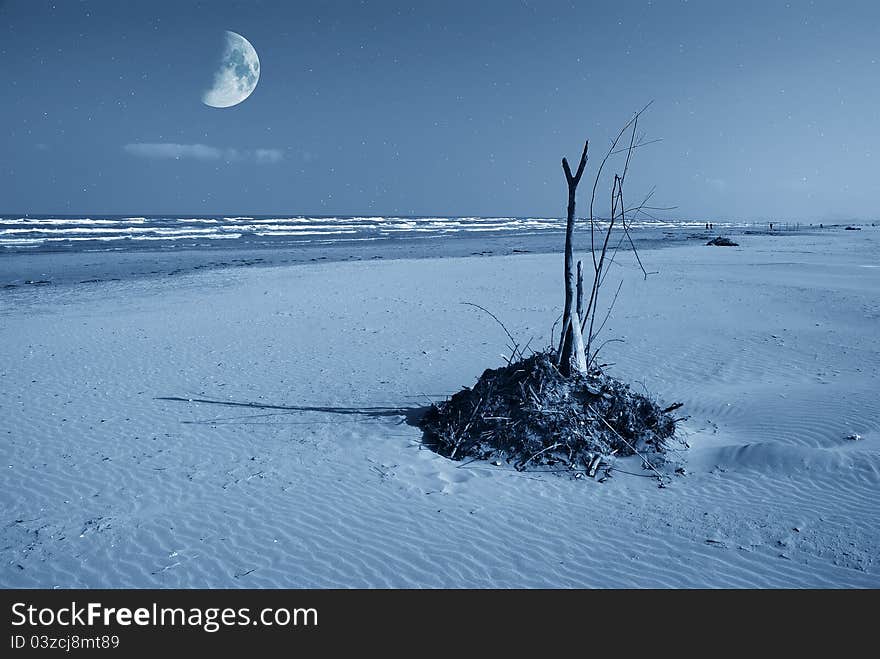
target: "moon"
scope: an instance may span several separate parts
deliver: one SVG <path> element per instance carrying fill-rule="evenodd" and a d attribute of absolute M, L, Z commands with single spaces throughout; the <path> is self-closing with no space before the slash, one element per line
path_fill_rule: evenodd
<path fill-rule="evenodd" d="M 260 62 L 256 51 L 249 41 L 240 34 L 227 30 L 225 48 L 219 67 L 215 73 L 212 87 L 203 94 L 202 101 L 207 106 L 218 108 L 226 108 L 234 106 L 242 102 L 249 97 L 256 87 L 260 76 Z"/>

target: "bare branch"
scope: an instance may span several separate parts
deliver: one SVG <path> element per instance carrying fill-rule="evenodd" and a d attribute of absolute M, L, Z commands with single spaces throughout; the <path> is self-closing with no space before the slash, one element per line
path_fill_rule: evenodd
<path fill-rule="evenodd" d="M 562 165 L 566 179 L 570 186 L 570 184 L 573 179 L 571 172 L 570 167 L 567 161 L 567 158 L 563 157 L 562 161 Z"/>
<path fill-rule="evenodd" d="M 638 123 L 638 115 L 634 118 L 630 144 L 627 153 L 624 169 L 621 179 L 621 194 L 622 192 L 622 186 L 627 174 L 632 154 L 634 149 L 633 147 L 635 140 L 635 136 Z"/>
<path fill-rule="evenodd" d="M 554 344 L 554 334 L 555 328 L 561 319 L 562 318 L 562 314 L 560 314 L 556 319 L 551 327 L 551 331 L 550 346 L 552 347 Z"/>
<path fill-rule="evenodd" d="M 491 317 L 499 324 L 513 344 L 513 354 L 510 361 L 515 357 L 518 351 L 519 347 L 518 343 L 499 318 L 489 310 L 477 304 L 469 302 L 461 302 L 461 304 L 471 306 L 481 310 L 486 313 Z"/>
<path fill-rule="evenodd" d="M 618 286 L 614 295 L 611 303 L 608 308 L 605 316 L 602 322 L 591 338 L 591 341 L 597 337 L 601 332 L 610 316 L 612 312 L 619 295 L 621 289 L 623 284 L 623 280 L 621 280 Z"/>
<path fill-rule="evenodd" d="M 608 344 L 614 342 L 625 343 L 624 339 L 615 338 L 611 338 L 613 339 L 608 339 L 601 344 L 592 354 L 591 359 L 591 364 L 593 360 L 594 361 L 599 352 Z"/>
<path fill-rule="evenodd" d="M 629 228 L 624 217 L 622 220 L 622 225 L 624 229 L 624 233 L 629 241 L 638 264 L 642 271 L 645 279 L 648 277 L 648 273 L 645 268 L 640 258 L 638 251 L 632 238 L 629 231 Z"/>
<path fill-rule="evenodd" d="M 662 142 L 664 138 L 657 138 L 644 142 L 640 141 L 632 147 L 633 150 L 657 143 Z M 630 150 L 627 148 L 622 148 L 612 152 L 611 155 L 615 155 Z"/>
<path fill-rule="evenodd" d="M 611 145 L 602 160 L 595 176 L 591 197 L 589 218 L 591 225 L 591 250 L 593 254 L 594 268 L 596 264 L 594 229 L 594 205 L 596 192 L 601 174 L 608 159 L 614 151 L 620 139 L 633 122 L 644 112 L 648 109 L 653 102 L 653 100 L 648 103 L 631 118 L 629 122 L 622 127 L 616 137 L 612 140 Z"/>
<path fill-rule="evenodd" d="M 584 171 L 587 160 L 587 157 L 589 142 L 588 138 L 585 142 L 584 148 L 582 154 L 576 174 L 574 182 L 575 186 L 578 185 L 582 175 Z"/>

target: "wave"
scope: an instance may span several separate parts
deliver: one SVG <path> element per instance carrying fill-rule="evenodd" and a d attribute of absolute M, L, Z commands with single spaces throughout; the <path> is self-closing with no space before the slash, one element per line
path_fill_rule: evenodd
<path fill-rule="evenodd" d="M 303 215 L 281 216 L 119 216 L 90 217 L 12 216 L 0 217 L 0 246 L 6 250 L 21 248 L 31 250 L 44 245 L 53 249 L 81 249 L 85 244 L 90 249 L 125 249 L 133 244 L 192 241 L 199 247 L 216 240 L 276 241 L 329 243 L 343 241 L 413 238 L 434 239 L 470 234 L 529 235 L 564 231 L 565 221 L 561 218 L 544 217 L 408 216 L 313 216 Z M 680 230 L 705 227 L 705 222 L 690 220 L 642 220 L 628 222 L 628 228 L 634 231 L 645 229 Z M 751 223 L 717 223 L 719 228 L 744 227 Z M 598 228 L 608 226 L 599 220 Z"/>
<path fill-rule="evenodd" d="M 59 225 L 69 225 L 80 226 L 97 225 L 132 224 L 142 224 L 148 221 L 146 217 L 121 217 L 112 219 L 72 218 L 0 218 L 0 225 L 48 225 L 52 226 Z"/>

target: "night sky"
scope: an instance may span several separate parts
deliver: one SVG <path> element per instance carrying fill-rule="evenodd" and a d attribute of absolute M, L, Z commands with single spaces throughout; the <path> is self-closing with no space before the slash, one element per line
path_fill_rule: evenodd
<path fill-rule="evenodd" d="M 641 123 L 646 138 L 663 140 L 639 150 L 628 179 L 631 199 L 656 184 L 655 203 L 678 207 L 671 215 L 684 218 L 828 220 L 875 219 L 880 211 L 880 2 L 557 2 L 550 0 L 407 2 L 96 2 L 13 0 L 0 4 L 2 160 L 0 174 L 0 212 L 59 213 L 532 215 L 563 216 L 566 190 L 559 158 L 577 159 L 585 136 L 591 139 L 590 177 L 607 142 L 638 108 L 655 101 Z M 239 105 L 220 110 L 201 103 L 221 56 L 225 29 L 244 35 L 258 51 L 262 74 L 253 95 Z"/>

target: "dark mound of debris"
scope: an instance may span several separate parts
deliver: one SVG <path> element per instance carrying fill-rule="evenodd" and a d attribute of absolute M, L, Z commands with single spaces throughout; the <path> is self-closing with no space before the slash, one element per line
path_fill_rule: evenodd
<path fill-rule="evenodd" d="M 729 238 L 719 236 L 707 242 L 707 246 L 717 246 L 736 247 L 740 245 Z"/>
<path fill-rule="evenodd" d="M 845 230 L 852 231 L 856 231 L 861 230 L 861 227 L 852 226 L 849 226 L 845 227 Z"/>
<path fill-rule="evenodd" d="M 588 375 L 580 374 L 565 377 L 557 370 L 551 353 L 542 352 L 500 368 L 485 370 L 473 388 L 466 388 L 429 410 L 420 423 L 427 444 L 438 453 L 452 459 L 504 459 L 520 470 L 533 466 L 561 464 L 573 469 L 590 468 L 601 456 L 663 453 L 674 434 L 676 420 L 669 413 L 681 407 L 679 403 L 663 409 L 647 397 L 631 391 L 629 386 L 597 370 Z"/>

